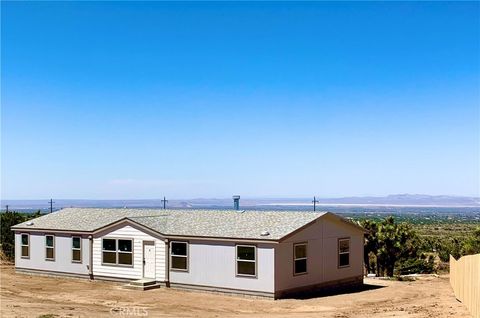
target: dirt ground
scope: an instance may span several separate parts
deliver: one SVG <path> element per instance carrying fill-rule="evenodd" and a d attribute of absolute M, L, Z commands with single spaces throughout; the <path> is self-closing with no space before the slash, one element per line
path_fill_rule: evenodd
<path fill-rule="evenodd" d="M 1 265 L 1 296 L 1 317 L 136 317 L 140 316 L 157 317 L 331 317 L 339 318 L 362 317 L 470 317 L 464 305 L 455 299 L 446 276 L 425 278 L 416 281 L 406 282 L 365 279 L 365 286 L 363 290 L 349 293 L 304 299 L 273 300 L 177 290 L 164 288 L 147 291 L 135 291 L 123 289 L 121 284 L 68 278 L 57 278 L 17 274 L 11 265 Z"/>

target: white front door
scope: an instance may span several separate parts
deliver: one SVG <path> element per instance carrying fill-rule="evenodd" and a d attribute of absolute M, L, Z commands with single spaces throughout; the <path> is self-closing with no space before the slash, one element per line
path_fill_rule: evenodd
<path fill-rule="evenodd" d="M 146 278 L 155 278 L 155 245 L 153 241 L 144 241 L 143 244 L 143 276 Z"/>

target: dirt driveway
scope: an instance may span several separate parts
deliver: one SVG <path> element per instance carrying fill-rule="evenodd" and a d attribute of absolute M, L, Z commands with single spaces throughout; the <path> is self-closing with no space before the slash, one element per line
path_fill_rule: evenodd
<path fill-rule="evenodd" d="M 448 281 L 448 277 L 428 278 L 412 282 L 384 281 L 365 279 L 366 286 L 365 290 L 346 294 L 305 299 L 272 300 L 183 291 L 162 288 L 143 292 L 122 289 L 120 284 L 75 279 L 34 276 L 23 274 L 16 274 L 11 265 L 1 265 L 1 317 L 137 317 L 141 316 L 156 317 L 311 317 L 451 317 L 470 317 L 464 305 L 455 300 Z"/>

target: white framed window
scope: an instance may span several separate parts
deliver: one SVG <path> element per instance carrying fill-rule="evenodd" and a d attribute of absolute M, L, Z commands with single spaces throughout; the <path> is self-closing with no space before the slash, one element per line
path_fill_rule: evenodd
<path fill-rule="evenodd" d="M 256 258 L 257 260 L 256 251 L 256 246 L 252 245 L 236 245 L 236 275 L 239 276 L 256 277 L 257 267 Z"/>
<path fill-rule="evenodd" d="M 118 264 L 121 265 L 133 265 L 133 240 L 129 239 L 118 239 Z"/>
<path fill-rule="evenodd" d="M 307 273 L 307 243 L 297 243 L 299 244 L 294 244 L 294 275 L 305 274 Z"/>
<path fill-rule="evenodd" d="M 188 271 L 188 242 L 174 241 L 170 241 L 170 268 L 173 270 Z"/>
<path fill-rule="evenodd" d="M 133 266 L 133 239 L 102 238 L 102 264 L 106 265 L 127 266 Z"/>
<path fill-rule="evenodd" d="M 82 241 L 81 237 L 74 236 L 73 238 L 72 236 L 72 262 L 79 263 L 83 262 L 82 261 Z"/>
<path fill-rule="evenodd" d="M 54 261 L 55 259 L 55 236 L 53 235 L 45 235 L 45 259 L 50 261 Z"/>
<path fill-rule="evenodd" d="M 338 267 L 340 268 L 347 267 L 350 265 L 349 258 L 350 260 L 349 254 L 350 256 L 350 239 L 348 238 L 342 238 L 338 240 Z"/>
<path fill-rule="evenodd" d="M 30 256 L 29 249 L 30 251 L 30 243 L 29 234 L 24 234 L 21 234 L 21 258 L 29 258 Z"/>

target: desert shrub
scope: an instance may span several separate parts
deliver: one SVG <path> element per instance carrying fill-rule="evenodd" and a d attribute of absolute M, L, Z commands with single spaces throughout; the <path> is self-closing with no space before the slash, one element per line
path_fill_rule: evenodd
<path fill-rule="evenodd" d="M 468 255 L 480 253 L 480 227 L 479 227 L 474 230 L 474 231 L 464 242 L 461 250 L 461 254 L 464 255 Z"/>
<path fill-rule="evenodd" d="M 463 243 L 462 239 L 457 238 L 453 237 L 454 238 L 450 238 L 446 237 L 448 238 L 439 238 L 435 244 L 435 247 L 441 261 L 445 262 L 449 262 L 449 258 L 451 254 L 453 256 L 458 259 L 461 255 L 461 251 Z"/>
<path fill-rule="evenodd" d="M 15 225 L 33 218 L 41 216 L 40 210 L 33 214 L 23 214 L 13 211 L 8 211 L 0 214 L 0 242 L 1 250 L 3 254 L 7 259 L 12 260 L 14 259 L 14 255 L 15 249 L 14 244 L 15 240 L 13 231 L 11 231 L 11 226 Z"/>
<path fill-rule="evenodd" d="M 424 236 L 423 238 L 422 236 L 418 243 L 418 247 L 419 251 L 426 253 L 431 252 L 435 252 L 436 250 L 436 243 L 438 239 L 437 237 L 429 236 Z"/>
<path fill-rule="evenodd" d="M 4 255 L 9 259 L 13 259 L 14 255 L 14 232 L 9 228 L 12 226 L 19 223 L 25 221 L 25 217 L 22 215 L 16 212 L 9 211 L 1 214 L 0 217 L 0 238 L 1 248 Z"/>
<path fill-rule="evenodd" d="M 425 258 L 410 258 L 403 261 L 397 263 L 395 270 L 395 275 L 404 275 L 408 274 L 421 273 L 428 274 L 434 272 L 434 264 L 433 257 L 429 256 Z"/>

